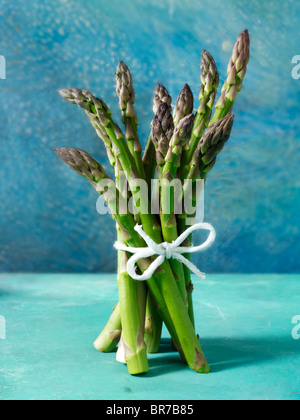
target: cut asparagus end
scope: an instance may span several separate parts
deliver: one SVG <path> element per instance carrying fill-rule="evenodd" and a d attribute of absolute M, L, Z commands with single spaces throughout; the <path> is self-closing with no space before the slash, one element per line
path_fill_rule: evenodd
<path fill-rule="evenodd" d="M 121 329 L 121 321 L 120 308 L 120 304 L 118 303 L 113 310 L 112 314 L 109 319 L 105 327 L 99 336 L 95 341 L 93 345 L 94 345 L 95 349 L 102 352 L 107 353 L 114 351 L 117 345 L 120 340 L 122 330 Z"/>
<path fill-rule="evenodd" d="M 109 353 L 114 351 L 116 347 L 120 340 L 122 330 L 120 328 L 119 330 L 115 330 L 110 332 L 102 332 L 93 344 L 94 348 L 99 351 L 106 353 Z"/>
<path fill-rule="evenodd" d="M 145 373 L 149 371 L 149 365 L 147 359 L 147 352 L 146 348 L 143 348 L 133 355 L 126 358 L 127 366 L 129 374 L 134 375 L 139 375 Z"/>

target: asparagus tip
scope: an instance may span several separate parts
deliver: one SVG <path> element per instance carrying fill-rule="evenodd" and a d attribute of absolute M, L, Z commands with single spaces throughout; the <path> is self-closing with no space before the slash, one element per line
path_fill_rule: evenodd
<path fill-rule="evenodd" d="M 194 102 L 193 94 L 191 90 L 189 85 L 186 83 L 184 87 L 180 93 L 174 109 L 174 123 L 176 127 L 182 119 L 193 112 Z"/>
<path fill-rule="evenodd" d="M 166 103 L 167 105 L 171 107 L 172 99 L 168 91 L 162 84 L 158 83 L 157 83 L 154 94 L 153 103 L 153 110 L 154 114 L 156 114 L 159 108 L 159 107 L 162 103 Z"/>

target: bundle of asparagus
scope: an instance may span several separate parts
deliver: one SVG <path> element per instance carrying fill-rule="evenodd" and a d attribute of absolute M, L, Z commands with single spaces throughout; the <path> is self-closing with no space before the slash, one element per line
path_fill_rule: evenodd
<path fill-rule="evenodd" d="M 219 77 L 215 61 L 207 51 L 203 50 L 201 62 L 201 84 L 198 109 L 194 115 L 194 101 L 192 91 L 186 83 L 180 94 L 173 111 L 171 98 L 166 88 L 158 83 L 154 96 L 154 115 L 149 139 L 143 154 L 138 132 L 138 122 L 134 107 L 135 95 L 132 76 L 127 66 L 121 61 L 116 72 L 116 88 L 126 134 L 117 126 L 107 105 L 87 90 L 65 89 L 59 92 L 62 97 L 83 109 L 105 146 L 108 158 L 115 171 L 115 180 L 111 179 L 100 164 L 83 150 L 67 148 L 55 149 L 56 153 L 68 166 L 87 179 L 104 199 L 116 223 L 118 242 L 132 248 L 146 248 L 145 241 L 135 228 L 137 224 L 142 225 L 145 234 L 157 244 L 174 242 L 188 227 L 187 219 L 195 218 L 195 214 L 175 214 L 173 201 L 168 198 L 167 183 L 160 182 L 153 196 L 150 192 L 142 198 L 138 191 L 136 181 L 142 179 L 151 187 L 153 178 L 161 181 L 190 180 L 193 186 L 192 199 L 196 204 L 198 197 L 196 186 L 197 180 L 206 180 L 208 172 L 215 166 L 218 155 L 229 138 L 233 124 L 232 108 L 243 81 L 249 59 L 249 36 L 246 29 L 238 37 L 228 67 L 228 76 L 222 89 L 221 95 L 212 114 L 219 83 Z M 147 281 L 137 281 L 130 276 L 127 269 L 130 252 L 118 249 L 118 274 L 119 300 L 107 324 L 93 346 L 103 352 L 113 352 L 118 344 L 117 359 L 127 364 L 129 373 L 134 375 L 147 372 L 149 368 L 147 354 L 158 352 L 163 322 L 172 336 L 172 342 L 184 362 L 196 372 L 208 373 L 210 369 L 196 335 L 192 297 L 193 287 L 190 271 L 185 264 L 173 258 L 165 259 Z M 156 257 L 146 257 L 138 261 L 138 271 L 145 274 Z M 151 201 L 158 197 L 159 215 L 151 213 Z M 125 173 L 129 188 L 125 188 L 121 180 L 121 173 Z M 127 204 L 130 200 L 134 203 L 136 212 L 131 212 Z M 185 242 L 185 246 L 192 245 L 190 236 Z M 180 200 L 186 195 L 183 187 Z M 169 199 L 172 205 L 164 206 Z"/>

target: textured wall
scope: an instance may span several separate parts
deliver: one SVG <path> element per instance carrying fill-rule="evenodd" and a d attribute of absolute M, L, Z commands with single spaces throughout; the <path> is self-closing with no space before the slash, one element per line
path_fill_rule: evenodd
<path fill-rule="evenodd" d="M 0 80 L 0 125 L 1 129 L 0 166 L 0 271 L 77 272 L 114 270 L 116 254 L 111 248 L 115 239 L 114 222 L 96 213 L 96 194 L 88 184 L 62 164 L 51 150 L 55 147 L 70 146 L 83 148 L 105 163 L 104 150 L 82 112 L 61 100 L 56 91 L 64 87 L 88 88 L 105 99 L 114 112 L 118 110 L 114 86 L 114 72 L 120 58 L 129 65 L 134 76 L 141 136 L 146 141 L 152 116 L 152 93 L 157 81 L 165 83 L 174 99 L 185 82 L 189 83 L 197 96 L 199 87 L 199 65 L 201 50 L 206 47 L 215 57 L 223 83 L 232 45 L 241 30 L 248 27 L 252 38 L 252 56 L 243 91 L 235 105 L 236 119 L 232 136 L 209 179 L 206 188 L 206 221 L 213 223 L 218 231 L 217 242 L 211 251 L 195 258 L 206 272 L 299 272 L 300 237 L 299 232 L 299 164 L 300 124 L 299 113 L 300 81 L 291 77 L 292 57 L 300 53 L 298 38 L 300 4 L 293 1 L 239 0 L 206 2 L 187 0 L 128 0 L 77 0 L 0 0 L 0 53 L 7 59 L 7 80 Z"/>

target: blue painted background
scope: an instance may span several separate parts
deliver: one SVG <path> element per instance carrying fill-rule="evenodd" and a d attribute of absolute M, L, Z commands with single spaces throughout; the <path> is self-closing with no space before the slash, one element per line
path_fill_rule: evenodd
<path fill-rule="evenodd" d="M 156 81 L 165 84 L 175 99 L 185 82 L 189 83 L 197 96 L 199 88 L 199 65 L 201 50 L 205 47 L 215 57 L 223 83 L 233 44 L 241 29 L 248 28 L 252 38 L 252 56 L 243 90 L 235 106 L 236 119 L 232 136 L 209 179 L 206 188 L 206 220 L 215 225 L 218 233 L 217 242 L 210 252 L 194 258 L 206 272 L 300 272 L 300 246 L 299 223 L 300 197 L 299 165 L 300 151 L 300 124 L 299 113 L 300 81 L 291 77 L 293 56 L 300 54 L 299 37 L 300 3 L 295 1 L 239 0 L 216 0 L 208 2 L 191 0 L 110 0 L 14 0 L 0 0 L 0 53 L 7 59 L 7 80 L 0 80 L 0 200 L 0 271 L 47 272 L 74 272 L 115 271 L 116 259 L 112 246 L 115 239 L 114 224 L 109 218 L 97 215 L 95 206 L 97 195 L 87 182 L 65 167 L 52 152 L 53 147 L 70 146 L 84 148 L 101 161 L 106 163 L 104 150 L 88 121 L 79 109 L 64 102 L 57 94 L 57 89 L 67 87 L 87 88 L 106 100 L 114 112 L 119 111 L 114 90 L 114 72 L 120 58 L 129 65 L 134 76 L 141 137 L 146 141 L 152 116 L 152 96 Z"/>

